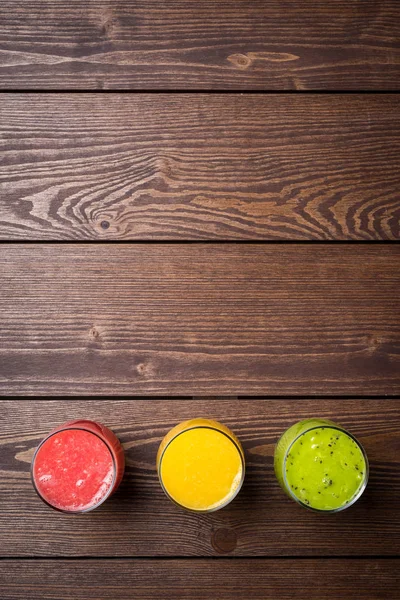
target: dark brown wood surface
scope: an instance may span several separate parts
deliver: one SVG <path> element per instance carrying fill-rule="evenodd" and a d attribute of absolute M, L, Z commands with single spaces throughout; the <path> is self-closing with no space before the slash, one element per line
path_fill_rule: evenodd
<path fill-rule="evenodd" d="M 105 0 L 85 2 L 81 0 L 37 0 L 28 4 L 23 0 L 3 0 L 1 6 L 0 47 L 0 86 L 4 89 L 70 89 L 74 88 L 87 89 L 269 89 L 302 90 L 306 89 L 353 90 L 399 89 L 400 79 L 400 6 L 398 0 L 305 0 L 299 1 L 263 0 L 200 0 L 196 2 L 147 0 Z"/>
<path fill-rule="evenodd" d="M 133 395 L 219 395 L 400 394 L 400 245 L 228 244 L 165 244 L 2 244 L 0 256 L 1 287 L 0 294 L 0 393 L 16 395 L 90 394 Z"/>
<path fill-rule="evenodd" d="M 89 399 L 53 400 L 0 400 L 0 447 L 1 465 L 0 498 L 1 511 L 0 528 L 1 544 L 0 555 L 4 557 L 43 556 L 260 556 L 393 556 L 400 552 L 400 405 L 397 400 L 383 399 L 377 400 L 321 399 L 312 400 L 273 399 L 243 400 L 224 399 L 194 400 L 161 399 L 123 400 Z M 273 470 L 274 445 L 283 431 L 296 421 L 311 416 L 327 417 L 348 428 L 363 444 L 370 460 L 370 481 L 362 498 L 351 509 L 335 515 L 323 516 L 307 511 L 285 496 L 275 478 Z M 127 461 L 126 475 L 117 493 L 95 512 L 79 517 L 73 517 L 52 511 L 36 495 L 30 482 L 29 467 L 34 448 L 53 427 L 73 418 L 97 419 L 112 428 L 123 442 Z M 208 515 L 188 513 L 172 504 L 164 495 L 159 484 L 155 468 L 156 453 L 161 439 L 177 422 L 197 416 L 207 416 L 224 422 L 237 434 L 246 451 L 246 480 L 237 498 L 227 508 Z"/>
<path fill-rule="evenodd" d="M 400 240 L 400 95 L 262 95 L 146 94 L 134 95 L 112 94 L 5 94 L 0 97 L 0 150 L 2 157 L 0 176 L 0 239 L 7 240 L 228 240 Z"/>
<path fill-rule="evenodd" d="M 398 561 L 391 559 L 346 560 L 341 559 L 317 560 L 262 560 L 208 561 L 204 560 L 190 561 L 177 559 L 165 561 L 142 560 L 138 561 L 117 560 L 77 561 L 38 561 L 25 563 L 22 569 L 19 561 L 3 561 L 0 581 L 7 600 L 41 600 L 45 599 L 70 600 L 131 600 L 136 597 L 145 600 L 208 600 L 217 598 L 221 600 L 278 600 L 358 600 L 362 599 L 375 600 L 394 600 L 397 596 L 400 583 Z"/>
<path fill-rule="evenodd" d="M 0 8 L 0 190 L 0 600 L 217 600 L 396 600 L 400 584 L 400 245 L 352 243 L 400 241 L 400 95 L 362 92 L 400 91 L 400 2 L 396 0 L 170 0 L 36 0 L 2 0 Z M 370 482 L 361 499 L 351 509 L 325 517 L 303 509 L 283 494 L 273 473 L 274 446 L 281 433 L 295 421 L 312 416 L 327 417 L 346 427 L 362 441 L 370 461 Z M 75 417 L 102 421 L 118 434 L 126 452 L 127 470 L 119 491 L 95 512 L 76 518 L 51 510 L 35 494 L 30 479 L 30 463 L 35 447 L 52 428 Z M 233 429 L 244 445 L 247 470 L 243 490 L 228 507 L 207 516 L 180 510 L 164 496 L 156 476 L 155 457 L 161 439 L 177 422 L 197 416 L 216 418 Z"/>

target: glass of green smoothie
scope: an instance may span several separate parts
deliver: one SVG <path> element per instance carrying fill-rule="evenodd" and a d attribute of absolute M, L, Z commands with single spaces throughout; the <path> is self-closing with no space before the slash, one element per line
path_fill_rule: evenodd
<path fill-rule="evenodd" d="M 331 513 L 337 512 L 349 507 L 360 497 L 367 485 L 369 470 L 367 455 L 361 444 L 348 432 L 337 424 L 325 419 L 314 418 L 297 422 L 283 434 L 276 445 L 274 460 L 275 473 L 280 484 L 286 493 L 298 503 L 305 507 L 318 512 Z"/>

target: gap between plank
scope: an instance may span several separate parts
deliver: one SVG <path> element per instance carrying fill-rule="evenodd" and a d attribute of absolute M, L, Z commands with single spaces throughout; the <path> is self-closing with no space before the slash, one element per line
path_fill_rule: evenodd
<path fill-rule="evenodd" d="M 200 556 L 189 556 L 185 555 L 167 556 L 92 556 L 79 555 L 81 556 L 22 556 L 0 557 L 0 561 L 69 561 L 83 561 L 116 560 L 121 561 L 125 560 L 152 561 L 161 561 L 188 560 L 192 561 L 211 560 L 223 560 L 227 561 L 244 560 L 263 560 L 267 561 L 284 560 L 288 561 L 293 560 L 371 560 L 383 559 L 390 560 L 400 560 L 400 555 L 327 555 L 315 556 L 309 555 L 303 556 L 299 555 L 289 556 L 265 556 L 261 555 L 255 556 L 241 556 L 237 555 L 233 556 L 220 555 Z"/>

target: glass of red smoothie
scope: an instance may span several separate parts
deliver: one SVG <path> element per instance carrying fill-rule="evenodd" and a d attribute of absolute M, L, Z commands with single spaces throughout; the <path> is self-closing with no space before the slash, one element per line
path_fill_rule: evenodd
<path fill-rule="evenodd" d="M 118 487 L 123 477 L 125 466 L 124 451 L 117 437 L 110 429 L 99 423 L 88 420 L 77 420 L 63 424 L 51 432 L 40 444 L 34 454 L 31 466 L 31 477 L 35 491 L 46 504 L 59 511 L 72 514 L 81 514 L 91 511 L 101 505 Z"/>

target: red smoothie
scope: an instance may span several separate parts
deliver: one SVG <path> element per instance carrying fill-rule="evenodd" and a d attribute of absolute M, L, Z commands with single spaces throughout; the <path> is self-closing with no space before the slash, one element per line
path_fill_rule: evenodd
<path fill-rule="evenodd" d="M 52 507 L 62 511 L 75 513 L 86 512 L 99 506 L 118 486 L 122 478 L 124 467 L 124 458 L 122 448 L 118 440 L 111 430 L 97 423 L 90 421 L 76 421 L 58 428 L 47 437 L 40 445 L 35 453 L 32 464 L 32 477 L 35 489 L 41 498 Z"/>

